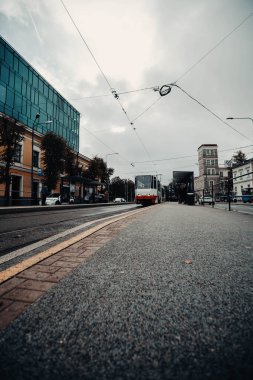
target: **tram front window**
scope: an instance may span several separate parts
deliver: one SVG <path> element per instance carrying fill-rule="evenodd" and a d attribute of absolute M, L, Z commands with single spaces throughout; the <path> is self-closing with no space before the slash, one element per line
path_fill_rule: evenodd
<path fill-rule="evenodd" d="M 139 189 L 147 189 L 152 187 L 151 184 L 152 180 L 152 176 L 137 176 L 135 180 L 135 187 Z"/>

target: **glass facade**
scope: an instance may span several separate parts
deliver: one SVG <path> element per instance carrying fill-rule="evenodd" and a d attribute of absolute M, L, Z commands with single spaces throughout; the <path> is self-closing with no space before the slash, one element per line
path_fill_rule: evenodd
<path fill-rule="evenodd" d="M 0 112 L 12 117 L 29 127 L 32 128 L 34 122 L 34 129 L 41 133 L 45 133 L 49 130 L 64 138 L 67 142 L 70 148 L 78 152 L 79 150 L 79 135 L 80 113 L 68 102 L 40 75 L 0 36 Z M 44 121 L 52 121 L 52 123 L 43 125 Z M 35 119 L 38 113 L 40 114 L 40 119 Z"/>

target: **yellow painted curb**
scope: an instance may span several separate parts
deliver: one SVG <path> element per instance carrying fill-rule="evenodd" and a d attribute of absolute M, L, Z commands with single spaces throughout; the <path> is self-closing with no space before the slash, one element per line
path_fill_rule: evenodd
<path fill-rule="evenodd" d="M 104 222 L 97 226 L 93 227 L 88 230 L 73 237 L 68 240 L 58 244 L 53 247 L 49 248 L 49 249 L 19 263 L 5 270 L 0 272 L 0 285 L 7 280 L 41 261 L 68 247 L 81 240 L 89 236 L 103 228 L 111 224 L 126 218 L 144 211 L 144 209 L 135 211 L 130 214 L 121 216 L 109 221 Z"/>

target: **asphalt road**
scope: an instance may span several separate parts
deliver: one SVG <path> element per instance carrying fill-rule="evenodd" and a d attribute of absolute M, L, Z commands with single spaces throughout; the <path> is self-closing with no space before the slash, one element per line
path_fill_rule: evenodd
<path fill-rule="evenodd" d="M 197 207 L 166 203 L 152 207 L 84 263 L 52 289 L 0 334 L 1 379 L 119 379 L 228 380 L 250 380 L 253 375 L 253 302 L 252 296 L 253 284 L 253 216 L 205 207 Z"/>
<path fill-rule="evenodd" d="M 40 211 L 4 214 L 0 217 L 0 257 L 7 253 L 49 237 L 83 224 L 92 220 L 96 221 L 104 217 L 128 211 L 137 208 L 135 204 L 118 205 L 97 207 L 81 208 L 70 208 L 72 209 L 58 207 L 58 209 L 48 207 Z"/>

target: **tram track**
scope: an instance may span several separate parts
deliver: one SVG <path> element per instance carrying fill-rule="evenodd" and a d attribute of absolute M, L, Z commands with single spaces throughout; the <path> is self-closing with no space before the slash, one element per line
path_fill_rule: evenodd
<path fill-rule="evenodd" d="M 3 232 L 0 235 L 0 264 L 1 262 L 1 257 L 5 256 L 14 251 L 21 250 L 28 246 L 35 245 L 41 241 L 45 241 L 50 243 L 56 240 L 56 237 L 63 239 L 64 235 L 68 235 L 68 231 L 73 231 L 70 233 L 78 233 L 79 226 L 83 226 L 86 224 L 95 223 L 99 223 L 100 220 L 123 214 L 133 210 L 125 209 L 118 210 L 102 211 L 99 213 L 91 213 L 80 216 L 81 215 L 76 216 L 72 213 L 70 218 L 69 214 L 62 220 L 56 222 L 55 220 L 47 221 L 46 226 L 41 223 L 35 226 L 29 226 Z M 43 213 L 44 217 L 48 217 L 48 214 Z M 60 217 L 62 218 L 62 213 L 60 213 Z M 59 216 L 59 213 L 55 216 Z"/>
<path fill-rule="evenodd" d="M 5 273 L 7 273 L 7 278 L 9 272 L 13 274 L 13 270 L 24 270 L 24 262 L 28 263 L 28 267 L 41 260 L 46 257 L 48 257 L 62 249 L 71 245 L 90 235 L 111 224 L 137 214 L 145 210 L 136 208 L 134 209 L 90 221 L 64 232 L 48 238 L 26 246 L 17 250 L 11 252 L 1 257 L 0 258 L 0 278 L 4 275 L 4 281 L 6 280 Z"/>

